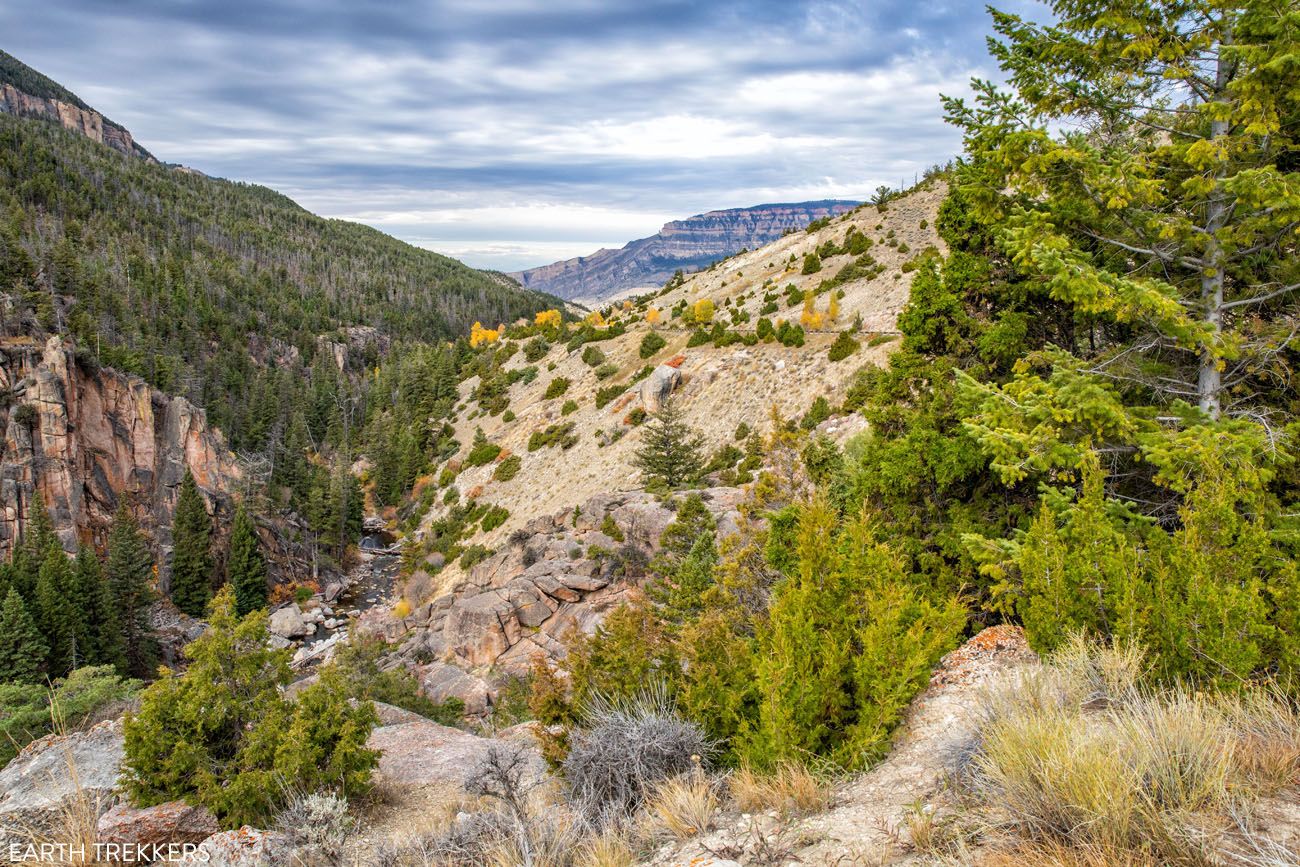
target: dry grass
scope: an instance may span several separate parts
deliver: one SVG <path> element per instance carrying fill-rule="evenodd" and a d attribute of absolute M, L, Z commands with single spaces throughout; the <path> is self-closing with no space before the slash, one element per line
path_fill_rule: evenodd
<path fill-rule="evenodd" d="M 583 846 L 577 860 L 578 867 L 634 867 L 637 861 L 636 856 L 628 839 L 621 833 L 610 831 L 599 836 L 588 839 Z"/>
<path fill-rule="evenodd" d="M 670 779 L 659 785 L 647 802 L 646 809 L 655 822 L 679 839 L 685 839 L 707 832 L 718 809 L 719 802 L 713 783 L 699 771 Z"/>
<path fill-rule="evenodd" d="M 830 784 L 802 764 L 783 761 L 772 773 L 760 773 L 748 767 L 743 767 L 731 774 L 728 781 L 731 796 L 742 811 L 753 812 L 775 810 L 783 814 L 808 814 L 824 811 L 830 806 Z"/>
<path fill-rule="evenodd" d="M 1257 841 L 1246 819 L 1252 799 L 1300 782 L 1300 717 L 1293 702 L 1277 691 L 1261 688 L 1238 695 L 1207 695 L 1184 688 L 1153 689 L 1142 686 L 1142 656 L 1130 647 L 1091 648 L 1073 640 L 1048 666 L 1010 691 L 987 701 L 980 746 L 971 766 L 972 802 L 1001 861 L 987 862 L 1082 867 L 1137 864 L 1204 865 L 1223 863 L 1227 849 L 1244 847 L 1272 851 Z M 1281 863 L 1261 857 L 1227 863 L 1262 864 Z"/>
<path fill-rule="evenodd" d="M 23 847 L 35 847 L 38 852 L 41 846 L 52 844 L 56 847 L 53 851 L 58 860 L 44 859 L 44 863 L 92 866 L 106 863 L 95 858 L 98 819 L 108 806 L 101 798 L 91 793 L 82 785 L 79 770 L 72 754 L 69 749 L 65 754 L 64 760 L 72 787 L 72 794 L 65 798 L 52 822 L 42 827 L 24 827 L 19 829 L 19 845 Z M 62 737 L 66 732 L 56 711 L 56 733 Z"/>

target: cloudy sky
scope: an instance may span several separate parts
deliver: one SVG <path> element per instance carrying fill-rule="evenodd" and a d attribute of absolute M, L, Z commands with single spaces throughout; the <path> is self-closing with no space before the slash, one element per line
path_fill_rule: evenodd
<path fill-rule="evenodd" d="M 975 0 L 749 0 L 220 0 L 5 0 L 0 6 L 0 46 L 61 83 L 134 133 L 156 155 L 212 174 L 269 185 L 321 214 L 360 221 L 481 267 L 510 270 L 554 261 L 651 234 L 665 221 L 721 207 L 822 198 L 865 198 L 879 183 L 893 184 L 955 154 L 960 140 L 941 120 L 937 95 L 965 93 L 971 75 L 994 75 L 985 53 L 986 14 Z M 1003 8 L 1027 8 L 1030 0 L 1009 0 Z"/>

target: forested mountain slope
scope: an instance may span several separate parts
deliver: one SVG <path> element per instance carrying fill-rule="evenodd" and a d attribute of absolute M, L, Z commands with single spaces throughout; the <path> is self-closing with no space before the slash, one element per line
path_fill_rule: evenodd
<path fill-rule="evenodd" d="M 163 390 L 182 393 L 204 406 L 237 448 L 260 447 L 258 426 L 245 417 L 258 380 L 276 372 L 256 362 L 310 366 L 322 339 L 338 339 L 348 327 L 371 326 L 380 340 L 437 340 L 466 332 L 473 320 L 508 321 L 546 306 L 541 296 L 515 289 L 509 282 L 355 224 L 316 217 L 274 191 L 126 158 L 91 141 L 41 121 L 0 116 L 0 325 L 6 334 L 65 331 L 101 363 L 140 375 Z"/>

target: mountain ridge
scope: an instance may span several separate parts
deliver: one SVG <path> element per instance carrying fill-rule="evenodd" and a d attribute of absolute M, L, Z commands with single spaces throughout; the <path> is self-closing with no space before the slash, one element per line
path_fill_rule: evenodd
<path fill-rule="evenodd" d="M 588 255 L 510 273 L 527 289 L 546 292 L 570 300 L 578 299 L 601 300 L 627 290 L 662 286 L 678 269 L 687 272 L 700 270 L 725 257 L 775 241 L 788 232 L 802 230 L 815 220 L 836 216 L 856 208 L 860 203 L 846 200 L 824 199 L 801 202 L 777 203 L 713 210 L 665 223 L 657 234 L 634 240 L 620 248 L 602 248 Z"/>

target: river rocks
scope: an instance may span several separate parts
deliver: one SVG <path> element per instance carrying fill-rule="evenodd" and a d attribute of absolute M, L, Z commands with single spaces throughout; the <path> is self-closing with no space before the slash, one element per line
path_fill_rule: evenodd
<path fill-rule="evenodd" d="M 300 638 L 310 634 L 313 630 L 304 618 L 302 613 L 296 605 L 289 605 L 273 612 L 270 616 L 269 629 L 272 634 L 287 639 Z"/>
<path fill-rule="evenodd" d="M 199 843 L 220 830 L 215 817 L 205 807 L 193 807 L 183 801 L 173 801 L 146 808 L 134 808 L 125 804 L 118 804 L 100 817 L 97 827 L 97 842 L 145 846 L 191 843 Z"/>
<path fill-rule="evenodd" d="M 681 373 L 677 368 L 666 365 L 660 365 L 641 383 L 639 394 L 642 405 L 647 412 L 654 413 L 659 411 L 677 386 L 681 384 Z"/>
<path fill-rule="evenodd" d="M 98 815 L 111 808 L 119 776 L 119 767 L 123 757 L 123 737 L 121 719 L 101 723 L 87 730 L 63 736 L 49 735 L 26 746 L 0 773 L 0 852 L 10 843 L 22 839 L 24 829 L 41 830 L 49 828 L 69 805 L 78 801 Z"/>

